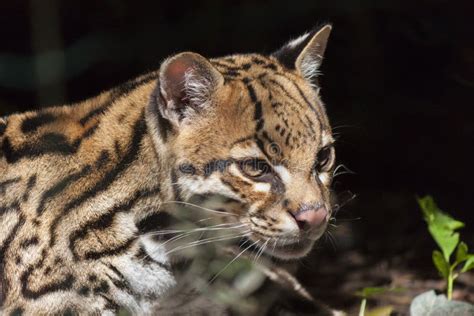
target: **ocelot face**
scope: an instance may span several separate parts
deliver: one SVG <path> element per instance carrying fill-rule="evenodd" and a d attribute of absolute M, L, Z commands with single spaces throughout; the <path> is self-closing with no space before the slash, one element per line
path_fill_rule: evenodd
<path fill-rule="evenodd" d="M 335 154 L 330 126 L 314 79 L 320 65 L 330 30 L 328 25 L 317 32 L 305 35 L 291 42 L 271 56 L 253 55 L 237 55 L 212 60 L 208 60 L 197 54 L 183 53 L 169 59 L 162 65 L 160 80 L 160 93 L 156 95 L 159 111 L 170 123 L 170 135 L 168 142 L 175 157 L 174 177 L 182 199 L 188 199 L 195 195 L 220 195 L 239 203 L 240 208 L 223 208 L 232 215 L 225 218 L 240 224 L 241 230 L 254 245 L 264 245 L 267 253 L 283 259 L 297 258 L 307 254 L 315 241 L 323 234 L 331 215 L 330 190 L 335 160 Z"/>

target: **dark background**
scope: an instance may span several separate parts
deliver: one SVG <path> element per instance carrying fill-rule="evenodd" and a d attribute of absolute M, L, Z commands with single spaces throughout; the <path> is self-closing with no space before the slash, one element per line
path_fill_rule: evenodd
<path fill-rule="evenodd" d="M 340 223 L 348 222 L 351 227 L 349 237 L 343 234 L 336 255 L 353 248 L 378 257 L 392 257 L 414 247 L 422 258 L 420 265 L 430 266 L 431 241 L 415 201 L 415 195 L 432 194 L 442 208 L 467 224 L 462 236 L 474 247 L 473 166 L 474 123 L 474 2 L 438 0 L 390 1 L 371 0 L 351 1 L 192 1 L 86 1 L 33 0 L 29 1 L 1 1 L 0 9 L 0 115 L 83 100 L 148 70 L 156 69 L 164 58 L 174 53 L 189 49 L 210 58 L 233 53 L 259 52 L 270 53 L 285 42 L 322 23 L 329 22 L 334 26 L 322 71 L 322 94 L 338 139 L 338 160 L 356 174 L 339 176 L 334 186 L 337 192 L 352 191 L 358 197 L 337 213 Z"/>

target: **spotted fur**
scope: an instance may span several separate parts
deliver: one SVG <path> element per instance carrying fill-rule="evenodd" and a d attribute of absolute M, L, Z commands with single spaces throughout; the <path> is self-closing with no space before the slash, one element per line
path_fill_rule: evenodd
<path fill-rule="evenodd" d="M 310 230 L 300 229 L 291 214 L 323 207 L 330 211 L 330 186 L 335 157 L 330 125 L 313 79 L 321 63 L 330 27 L 326 27 L 291 42 L 273 55 L 265 56 L 257 54 L 235 55 L 209 60 L 195 53 L 182 53 L 165 60 L 158 71 L 149 73 L 94 98 L 77 104 L 13 115 L 0 119 L 0 265 L 4 314 L 31 315 L 62 313 L 101 315 L 114 314 L 122 306 L 139 315 L 153 314 L 153 308 L 177 282 L 172 272 L 172 261 L 165 245 L 159 240 L 150 238 L 145 232 L 166 227 L 166 216 L 174 210 L 163 206 L 174 201 L 186 201 L 196 195 L 219 195 L 241 207 L 224 209 L 249 230 L 248 239 L 257 244 L 271 239 L 276 246 L 267 254 L 286 259 L 304 256 L 326 227 Z"/>

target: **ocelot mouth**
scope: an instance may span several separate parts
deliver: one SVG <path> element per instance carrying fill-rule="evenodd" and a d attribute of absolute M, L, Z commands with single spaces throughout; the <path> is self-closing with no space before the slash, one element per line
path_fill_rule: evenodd
<path fill-rule="evenodd" d="M 288 260 L 297 259 L 304 256 L 309 253 L 312 248 L 314 241 L 306 239 L 298 241 L 289 244 L 279 245 L 268 247 L 267 253 L 277 258 Z"/>
<path fill-rule="evenodd" d="M 274 257 L 278 259 L 288 260 L 297 259 L 302 257 L 309 253 L 312 248 L 314 241 L 309 239 L 300 239 L 302 240 L 293 241 L 285 243 L 286 242 L 279 241 L 275 243 L 271 239 L 264 247 L 263 253 L 269 256 Z M 253 252 L 257 253 L 261 251 L 261 248 L 265 242 L 259 242 L 259 243 L 251 247 Z M 243 243 L 241 243 L 240 247 L 245 249 L 244 244 L 254 243 L 253 239 L 249 239 Z"/>

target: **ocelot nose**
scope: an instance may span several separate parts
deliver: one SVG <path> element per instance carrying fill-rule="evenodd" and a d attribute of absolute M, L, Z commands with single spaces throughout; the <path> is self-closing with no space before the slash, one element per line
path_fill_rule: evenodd
<path fill-rule="evenodd" d="M 303 205 L 295 212 L 289 212 L 295 220 L 298 225 L 299 229 L 305 229 L 316 228 L 320 226 L 326 222 L 328 213 L 327 209 L 323 206 L 317 205 Z"/>

